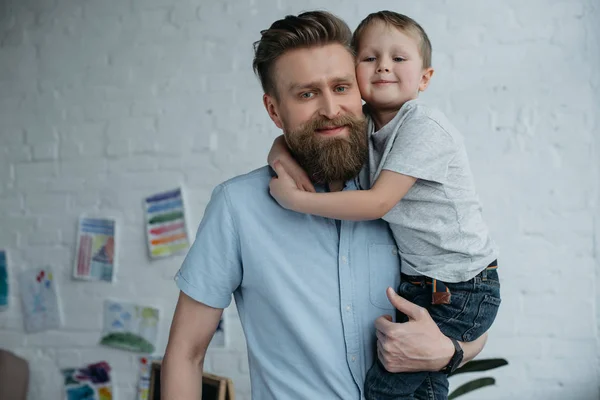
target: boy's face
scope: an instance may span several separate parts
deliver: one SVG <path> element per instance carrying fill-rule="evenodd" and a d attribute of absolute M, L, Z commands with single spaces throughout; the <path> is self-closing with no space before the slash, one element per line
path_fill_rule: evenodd
<path fill-rule="evenodd" d="M 386 23 L 377 21 L 373 23 L 364 30 L 359 42 L 356 71 L 358 83 L 362 97 L 370 106 L 376 109 L 399 109 L 405 102 L 417 98 L 419 91 L 425 90 L 433 73 L 433 68 L 423 69 L 422 58 L 419 51 L 418 39 Z"/>

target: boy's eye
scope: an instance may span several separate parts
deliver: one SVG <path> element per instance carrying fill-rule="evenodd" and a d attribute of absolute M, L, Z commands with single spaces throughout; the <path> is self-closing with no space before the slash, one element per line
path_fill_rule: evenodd
<path fill-rule="evenodd" d="M 404 58 L 400 57 L 395 57 L 393 58 L 394 62 L 401 62 L 405 60 Z"/>
<path fill-rule="evenodd" d="M 366 62 L 373 62 L 375 61 L 375 57 L 367 57 L 363 60 Z"/>

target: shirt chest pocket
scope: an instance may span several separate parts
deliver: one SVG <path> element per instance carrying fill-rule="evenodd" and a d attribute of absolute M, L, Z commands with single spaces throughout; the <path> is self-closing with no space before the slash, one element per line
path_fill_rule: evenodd
<path fill-rule="evenodd" d="M 391 287 L 397 291 L 400 281 L 400 261 L 396 245 L 378 244 L 370 244 L 368 248 L 369 276 L 370 281 L 369 286 L 371 303 L 378 308 L 387 309 L 392 309 L 394 308 L 390 303 L 386 295 L 386 291 L 387 287 Z"/>

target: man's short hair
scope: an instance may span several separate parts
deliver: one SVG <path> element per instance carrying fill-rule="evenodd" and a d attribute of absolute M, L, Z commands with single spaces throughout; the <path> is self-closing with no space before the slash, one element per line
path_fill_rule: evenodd
<path fill-rule="evenodd" d="M 360 22 L 353 35 L 352 40 L 352 47 L 357 53 L 360 41 L 362 35 L 368 26 L 375 22 L 382 22 L 388 25 L 396 28 L 405 33 L 410 35 L 419 41 L 419 51 L 423 61 L 423 69 L 431 67 L 432 57 L 432 48 L 431 43 L 424 29 L 413 19 L 405 15 L 392 11 L 385 10 L 372 13 Z"/>
<path fill-rule="evenodd" d="M 289 15 L 282 19 L 276 21 L 266 30 L 261 31 L 261 39 L 254 43 L 255 56 L 253 62 L 253 68 L 260 80 L 264 93 L 277 96 L 273 68 L 277 59 L 289 50 L 334 44 L 339 44 L 347 48 L 350 54 L 354 54 L 351 46 L 352 32 L 346 23 L 338 17 L 328 12 L 322 11 L 311 11 L 302 13 L 297 16 Z"/>

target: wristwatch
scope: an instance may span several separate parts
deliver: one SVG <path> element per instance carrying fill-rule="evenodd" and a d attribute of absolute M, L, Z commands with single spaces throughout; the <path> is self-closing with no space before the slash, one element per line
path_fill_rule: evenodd
<path fill-rule="evenodd" d="M 452 374 L 460 365 L 463 359 L 463 351 L 457 340 L 450 338 L 455 348 L 454 354 L 447 365 L 443 369 L 439 371 L 448 375 Z"/>

